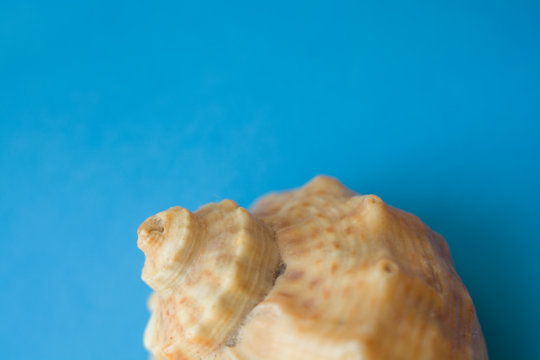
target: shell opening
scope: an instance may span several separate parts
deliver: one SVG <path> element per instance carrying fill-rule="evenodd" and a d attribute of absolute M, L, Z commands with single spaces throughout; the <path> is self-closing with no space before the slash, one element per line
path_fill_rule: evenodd
<path fill-rule="evenodd" d="M 155 232 L 162 233 L 165 231 L 164 224 L 163 220 L 159 217 L 155 216 L 155 217 L 150 218 L 147 225 L 146 231 L 150 233 Z"/>

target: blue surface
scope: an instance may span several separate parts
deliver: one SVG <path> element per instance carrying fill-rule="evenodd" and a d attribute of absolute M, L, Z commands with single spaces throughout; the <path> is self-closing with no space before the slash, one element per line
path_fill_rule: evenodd
<path fill-rule="evenodd" d="M 0 8 L 0 345 L 1 359 L 146 359 L 141 339 L 148 314 L 145 305 L 149 290 L 139 279 L 144 257 L 136 247 L 136 228 L 145 218 L 174 204 L 193 209 L 205 203 L 231 197 L 245 207 L 264 192 L 299 186 L 320 172 L 336 176 L 355 191 L 378 194 L 388 203 L 416 214 L 448 240 L 457 267 L 475 302 L 492 359 L 540 359 L 539 205 L 540 201 L 540 3 L 529 1 L 487 1 L 405 2 L 394 0 L 359 4 L 355 2 L 193 2 L 185 4 L 146 2 L 1 1 Z"/>

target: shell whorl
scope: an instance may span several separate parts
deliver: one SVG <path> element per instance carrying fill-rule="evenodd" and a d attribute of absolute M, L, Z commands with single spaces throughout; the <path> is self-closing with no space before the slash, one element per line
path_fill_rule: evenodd
<path fill-rule="evenodd" d="M 228 199 L 220 203 L 206 205 L 194 213 L 179 207 L 174 207 L 149 218 L 140 226 L 138 244 L 145 253 L 146 260 L 142 275 L 143 280 L 156 291 L 150 305 L 154 312 L 145 335 L 145 344 L 155 354 L 164 358 L 177 359 L 203 357 L 216 350 L 235 335 L 235 331 L 247 314 L 264 296 L 272 286 L 274 276 L 279 264 L 279 252 L 275 243 L 273 231 L 250 215 L 248 211 Z"/>

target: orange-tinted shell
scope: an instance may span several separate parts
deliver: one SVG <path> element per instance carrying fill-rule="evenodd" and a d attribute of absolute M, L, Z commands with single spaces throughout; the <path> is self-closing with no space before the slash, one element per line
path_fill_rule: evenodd
<path fill-rule="evenodd" d="M 485 344 L 470 296 L 454 269 L 448 248 L 443 238 L 432 231 L 415 216 L 387 205 L 379 198 L 372 195 L 360 196 L 347 189 L 335 179 L 319 176 L 298 190 L 267 195 L 254 205 L 250 219 L 262 230 L 254 233 L 252 241 L 263 234 L 272 234 L 261 238 L 266 245 L 251 255 L 260 262 L 261 252 L 276 260 L 279 255 L 286 269 L 273 285 L 268 281 L 259 289 L 257 301 L 246 306 L 237 304 L 234 328 L 228 327 L 228 337 L 212 344 L 211 349 L 199 357 L 186 355 L 183 349 L 191 346 L 188 340 L 177 341 L 180 347 L 177 352 L 169 352 L 165 358 L 157 341 L 146 346 L 161 359 L 241 359 L 245 360 L 324 359 L 487 359 Z M 171 313 L 187 310 L 181 303 L 166 306 L 154 306 L 152 318 L 159 317 L 159 323 L 151 319 L 146 337 L 161 338 L 167 334 L 182 337 L 183 333 L 169 329 L 182 328 L 192 323 L 176 322 Z M 226 282 L 231 272 L 222 271 L 222 265 L 215 264 L 211 273 Z M 278 262 L 270 261 L 267 267 L 260 265 L 267 279 L 278 270 Z M 161 292 L 175 295 L 183 290 L 166 286 L 154 296 L 161 297 Z M 149 263 L 159 267 L 158 258 L 146 251 Z M 259 284 L 256 271 L 245 279 Z M 190 274 L 189 267 L 179 266 L 180 272 Z M 200 260 L 211 255 L 200 252 Z M 168 240 L 180 244 L 187 235 L 183 239 Z M 234 246 L 226 249 L 233 253 Z M 213 241 L 211 235 L 206 241 Z"/>

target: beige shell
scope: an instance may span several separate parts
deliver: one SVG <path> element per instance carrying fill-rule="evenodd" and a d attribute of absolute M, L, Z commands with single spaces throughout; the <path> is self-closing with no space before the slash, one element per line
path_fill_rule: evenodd
<path fill-rule="evenodd" d="M 182 360 L 200 359 L 273 360 L 353 359 L 357 360 L 408 359 L 487 359 L 486 347 L 471 298 L 455 271 L 446 242 L 413 215 L 387 205 L 378 197 L 371 195 L 359 196 L 333 178 L 319 176 L 298 190 L 267 195 L 255 204 L 250 214 L 230 200 L 204 206 L 193 214 L 178 206 L 149 218 L 139 228 L 139 246 L 147 256 L 142 278 L 157 292 L 150 299 L 152 315 L 145 333 L 145 345 L 157 359 Z"/>

